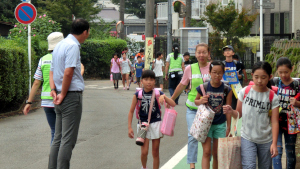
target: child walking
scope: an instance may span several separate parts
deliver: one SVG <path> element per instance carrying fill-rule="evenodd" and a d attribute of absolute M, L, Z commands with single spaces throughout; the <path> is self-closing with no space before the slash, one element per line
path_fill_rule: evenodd
<path fill-rule="evenodd" d="M 278 133 L 279 127 L 278 119 L 279 115 L 279 101 L 277 96 L 271 89 L 270 91 L 271 85 L 270 80 L 272 77 L 272 68 L 270 64 L 266 62 L 258 62 L 253 65 L 252 74 L 254 85 L 252 86 L 248 86 L 242 89 L 239 93 L 237 106 L 236 110 L 232 110 L 231 106 L 227 105 L 223 107 L 225 113 L 231 115 L 235 118 L 237 118 L 237 113 L 239 113 L 239 117 L 243 116 L 242 120 L 241 139 L 241 149 L 242 163 L 243 169 L 256 169 L 256 158 L 258 158 L 258 169 L 272 169 L 272 159 L 278 155 L 277 144 Z M 271 117 L 270 119 L 269 114 L 269 110 L 272 110 Z"/>
<path fill-rule="evenodd" d="M 140 81 L 141 82 L 142 73 L 144 70 L 144 62 L 142 62 L 142 60 L 141 56 L 138 56 L 137 59 L 137 63 L 135 65 L 136 77 L 138 86 L 141 87 Z"/>
<path fill-rule="evenodd" d="M 276 66 L 279 77 L 280 78 L 272 79 L 273 83 L 279 88 L 277 94 L 279 98 L 279 104 L 282 109 L 279 115 L 279 133 L 277 141 L 278 156 L 273 159 L 273 169 L 282 169 L 281 159 L 283 152 L 282 135 L 284 135 L 285 142 L 285 146 L 287 161 L 287 169 L 295 169 L 296 163 L 295 145 L 296 143 L 297 134 L 289 134 L 288 130 L 287 121 L 287 112 L 290 111 L 289 105 L 294 105 L 292 106 L 300 107 L 300 102 L 293 97 L 298 94 L 299 90 L 299 81 L 291 79 L 291 75 L 292 69 L 292 63 L 287 57 L 282 57 L 277 60 Z"/>
<path fill-rule="evenodd" d="M 223 55 L 224 55 L 226 59 L 222 62 L 225 64 L 225 70 L 236 70 L 238 75 L 239 80 L 242 76 L 243 75 L 239 75 L 239 72 L 241 68 L 240 62 L 238 62 L 234 60 L 233 61 L 234 49 L 231 45 L 227 45 L 221 49 L 223 49 Z M 232 103 L 231 105 L 233 109 L 235 109 L 237 104 L 237 99 L 234 94 L 232 98 Z"/>
<path fill-rule="evenodd" d="M 202 169 L 210 169 L 210 164 L 211 152 L 212 152 L 213 156 L 213 169 L 218 169 L 218 161 L 217 157 L 218 147 L 218 139 L 226 137 L 230 133 L 231 120 L 231 116 L 223 113 L 222 105 L 231 105 L 232 90 L 229 86 L 225 84 L 221 81 L 225 70 L 225 65 L 220 61 L 213 61 L 210 65 L 209 72 L 211 77 L 210 81 L 203 84 L 206 95 L 203 94 L 199 85 L 196 89 L 198 93 L 195 100 L 195 104 L 198 106 L 201 104 L 205 104 L 209 107 L 215 112 L 215 116 L 208 134 L 207 138 L 204 143 L 202 143 L 203 150 L 202 165 Z M 213 139 L 213 152 L 211 149 L 211 142 Z"/>
<path fill-rule="evenodd" d="M 118 89 L 118 80 L 121 80 L 120 67 L 120 61 L 118 57 L 118 55 L 116 52 L 111 60 L 110 70 L 110 74 L 114 75 L 113 76 L 113 81 L 115 90 L 116 89 Z"/>
<path fill-rule="evenodd" d="M 162 59 L 163 58 L 163 54 L 161 52 L 157 52 L 157 56 L 155 60 L 154 60 L 152 65 L 154 66 L 152 67 L 155 74 L 156 80 L 155 87 L 160 87 L 163 92 L 163 75 L 164 67 L 164 63 Z"/>
<path fill-rule="evenodd" d="M 146 137 L 145 141 L 141 149 L 141 157 L 142 169 L 146 169 L 148 152 L 150 140 L 152 140 L 152 145 L 153 165 L 153 169 L 159 169 L 159 153 L 160 139 L 164 135 L 160 132 L 161 120 L 161 112 L 159 108 L 159 104 L 162 104 L 165 102 L 174 107 L 176 105 L 174 101 L 166 96 L 163 92 L 160 91 L 159 103 L 154 98 L 154 103 L 151 114 L 151 118 Z M 142 75 L 142 82 L 144 85 L 143 92 L 143 96 L 141 101 L 141 105 L 139 113 L 139 116 L 141 123 L 148 121 L 148 114 L 150 106 L 152 94 L 155 83 L 155 73 L 151 70 L 145 70 Z M 131 107 L 128 116 L 128 134 L 129 138 L 134 138 L 134 133 L 132 127 L 132 120 L 134 112 L 138 100 L 138 93 L 137 91 L 133 97 Z M 138 126 L 139 128 L 139 123 Z"/>
<path fill-rule="evenodd" d="M 122 54 L 122 59 L 120 60 L 121 70 L 122 78 L 122 82 L 124 87 L 123 90 L 125 90 L 126 89 L 125 84 L 125 79 L 127 84 L 127 90 L 129 90 L 129 74 L 131 71 L 131 63 L 129 59 L 127 59 L 125 51 L 123 51 Z"/>

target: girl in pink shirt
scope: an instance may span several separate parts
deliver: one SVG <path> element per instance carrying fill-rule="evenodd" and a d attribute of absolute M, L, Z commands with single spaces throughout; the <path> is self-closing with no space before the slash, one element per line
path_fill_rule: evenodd
<path fill-rule="evenodd" d="M 188 94 L 188 98 L 186 102 L 187 108 L 186 118 L 188 127 L 188 144 L 187 163 L 190 164 L 190 168 L 193 169 L 195 168 L 195 163 L 197 163 L 198 142 L 194 137 L 189 134 L 190 129 L 196 114 L 198 108 L 199 107 L 195 105 L 195 99 L 197 94 L 197 90 L 196 89 L 199 85 L 204 83 L 205 79 L 210 78 L 209 71 L 210 64 L 208 61 L 208 59 L 210 55 L 210 50 L 208 45 L 204 43 L 201 43 L 196 46 L 195 57 L 196 57 L 198 62 L 190 65 L 186 67 L 181 81 L 179 85 L 177 87 L 171 99 L 175 100 L 182 92 L 185 89 L 189 82 L 191 86 L 191 90 Z"/>
<path fill-rule="evenodd" d="M 111 59 L 110 74 L 114 75 L 113 76 L 113 81 L 115 90 L 116 89 L 118 89 L 118 80 L 121 80 L 120 67 L 120 62 L 118 56 L 118 55 L 119 54 L 115 53 L 113 58 Z M 116 83 L 117 81 L 117 85 Z"/>

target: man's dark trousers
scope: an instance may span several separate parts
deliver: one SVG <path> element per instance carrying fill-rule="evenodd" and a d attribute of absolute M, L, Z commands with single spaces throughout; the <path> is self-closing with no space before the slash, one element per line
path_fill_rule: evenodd
<path fill-rule="evenodd" d="M 55 105 L 56 116 L 56 120 L 55 133 L 54 140 L 50 151 L 48 169 L 70 169 L 70 162 L 72 151 L 75 146 L 77 139 L 79 128 L 82 112 L 82 93 L 76 92 L 68 92 L 60 105 Z"/>

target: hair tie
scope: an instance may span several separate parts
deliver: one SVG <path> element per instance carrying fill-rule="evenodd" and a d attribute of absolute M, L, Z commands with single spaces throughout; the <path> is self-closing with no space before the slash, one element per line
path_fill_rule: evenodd
<path fill-rule="evenodd" d="M 211 67 L 212 67 L 215 65 L 211 64 L 210 63 Z"/>
<path fill-rule="evenodd" d="M 178 47 L 175 47 L 175 50 L 178 50 Z"/>

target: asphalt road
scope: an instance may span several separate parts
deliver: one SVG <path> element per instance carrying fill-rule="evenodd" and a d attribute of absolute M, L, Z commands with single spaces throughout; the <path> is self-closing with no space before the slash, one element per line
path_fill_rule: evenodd
<path fill-rule="evenodd" d="M 85 81 L 86 87 L 83 96 L 83 110 L 78 139 L 71 160 L 71 169 L 141 169 L 140 154 L 140 147 L 136 145 L 134 139 L 129 139 L 127 135 L 127 117 L 136 85 L 132 84 L 130 91 L 120 89 L 115 91 L 110 81 Z M 50 129 L 48 125 L 44 111 L 41 108 L 30 112 L 27 116 L 23 115 L 10 117 L 0 120 L 0 144 L 1 150 L 0 157 L 0 169 L 47 169 L 48 157 L 50 149 Z M 184 103 L 187 97 L 182 94 L 178 106 L 175 108 L 178 113 L 176 124 L 174 137 L 165 136 L 161 141 L 160 152 L 161 166 L 165 163 L 181 149 L 187 144 L 187 127 L 185 115 L 186 113 L 186 107 Z M 152 162 L 151 147 L 150 145 L 148 159 L 148 168 L 152 168 Z M 137 118 L 133 122 L 134 131 L 136 131 Z M 165 90 L 167 96 L 169 96 L 169 91 Z M 165 112 L 163 107 L 162 112 Z"/>

